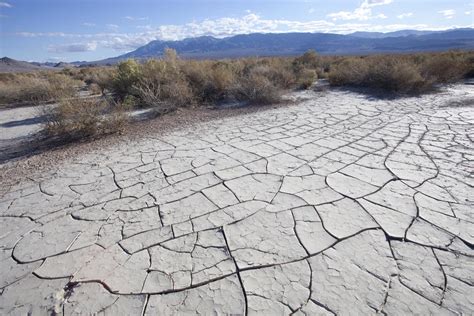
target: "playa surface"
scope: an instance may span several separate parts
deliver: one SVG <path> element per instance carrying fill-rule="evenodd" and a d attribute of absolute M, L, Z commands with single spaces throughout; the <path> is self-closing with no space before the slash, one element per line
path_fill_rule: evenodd
<path fill-rule="evenodd" d="M 367 314 L 472 314 L 474 309 L 474 172 L 474 107 L 461 101 L 474 97 L 471 85 L 456 85 L 438 94 L 392 100 L 371 98 L 356 93 L 336 90 L 307 94 L 293 105 L 213 120 L 132 141 L 122 141 L 106 148 L 85 152 L 54 163 L 54 167 L 13 185 L 2 183 L 0 198 L 0 314 L 55 313 L 67 315 L 101 313 L 118 314 L 295 314 L 300 315 Z M 18 128 L 2 119 L 2 140 L 6 143 L 21 134 L 35 132 L 37 127 L 34 117 L 26 114 L 16 119 Z M 10 128 L 12 134 L 3 134 L 5 128 Z"/>

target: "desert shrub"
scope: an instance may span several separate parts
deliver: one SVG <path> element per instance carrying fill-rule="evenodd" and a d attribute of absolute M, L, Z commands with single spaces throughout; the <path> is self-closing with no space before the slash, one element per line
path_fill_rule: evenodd
<path fill-rule="evenodd" d="M 71 97 L 75 95 L 77 88 L 81 83 L 64 74 L 47 72 L 49 73 L 18 74 L 9 79 L 11 80 L 0 81 L 0 103 L 4 104 L 9 103 L 36 103 L 54 100 L 58 98 Z"/>
<path fill-rule="evenodd" d="M 74 79 L 83 81 L 83 75 L 84 74 L 80 73 L 79 69 L 71 67 L 66 67 L 62 69 L 61 68 L 60 73 L 69 77 L 71 77 Z"/>
<path fill-rule="evenodd" d="M 450 83 L 458 81 L 465 76 L 468 72 L 468 61 L 462 56 L 454 54 L 444 54 L 442 55 L 435 55 L 426 59 L 425 61 L 421 63 L 421 75 L 428 80 L 438 83 Z"/>
<path fill-rule="evenodd" d="M 429 89 L 430 83 L 421 76 L 418 68 L 415 63 L 406 60 L 389 57 L 377 57 L 369 63 L 369 69 L 363 81 L 363 85 L 388 91 L 392 91 L 402 93 L 416 93 Z"/>
<path fill-rule="evenodd" d="M 288 89 L 294 86 L 296 79 L 295 75 L 287 64 L 281 61 L 279 62 L 274 59 L 269 59 L 268 62 L 261 66 L 257 64 L 251 71 L 253 74 L 257 74 L 261 75 L 265 77 L 269 80 L 277 87 L 281 89 Z"/>
<path fill-rule="evenodd" d="M 99 85 L 95 83 L 90 83 L 87 88 L 90 93 L 91 94 L 93 95 L 102 94 L 102 90 L 100 86 Z"/>
<path fill-rule="evenodd" d="M 236 98 L 241 101 L 247 102 L 250 104 L 269 104 L 279 102 L 281 99 L 281 90 L 276 87 L 267 77 L 257 72 L 251 73 L 247 76 L 239 78 L 238 82 L 234 89 Z"/>
<path fill-rule="evenodd" d="M 220 100 L 229 97 L 229 92 L 236 81 L 236 74 L 231 64 L 222 62 L 217 62 L 217 63 L 210 65 L 208 79 L 206 83 L 205 90 L 205 99 L 209 100 L 214 101 Z"/>
<path fill-rule="evenodd" d="M 138 98 L 143 105 L 153 107 L 160 112 L 167 112 L 176 108 L 187 106 L 193 103 L 193 98 L 194 96 L 190 88 L 187 83 L 183 81 L 169 82 L 162 84 L 153 78 L 145 77 L 140 79 L 139 83 L 135 87 L 137 92 Z"/>
<path fill-rule="evenodd" d="M 189 105 L 194 102 L 194 95 L 184 75 L 181 71 L 178 64 L 176 53 L 168 49 L 163 60 L 149 60 L 142 65 L 140 69 L 140 76 L 133 88 L 137 96 L 144 105 L 154 107 L 158 110 L 165 112 L 175 108 Z"/>
<path fill-rule="evenodd" d="M 206 103 L 211 103 L 230 98 L 232 99 L 231 90 L 236 80 L 236 72 L 233 63 L 229 61 L 220 61 L 216 62 L 210 61 L 185 61 L 181 63 L 181 70 L 193 93 L 198 101 Z"/>
<path fill-rule="evenodd" d="M 67 97 L 73 97 L 76 93 L 78 85 L 79 87 L 83 83 L 66 75 L 60 74 L 56 74 L 48 76 L 49 90 L 50 90 L 49 95 L 50 99 L 55 99 Z"/>
<path fill-rule="evenodd" d="M 308 89 L 313 85 L 315 81 L 318 77 L 316 71 L 312 69 L 302 69 L 297 75 L 297 87 L 301 89 Z"/>
<path fill-rule="evenodd" d="M 309 50 L 303 54 L 303 55 L 294 59 L 293 65 L 302 65 L 308 68 L 310 68 L 315 69 L 320 67 L 320 59 L 316 52 L 313 50 Z"/>
<path fill-rule="evenodd" d="M 128 95 L 124 97 L 120 104 L 123 109 L 126 110 L 131 110 L 138 107 L 142 104 L 142 100 L 139 97 L 131 95 Z"/>
<path fill-rule="evenodd" d="M 27 102 L 36 102 L 45 100 L 49 100 L 50 89 L 47 81 L 34 77 L 21 76 L 10 82 L 0 82 L 0 102 L 4 104 L 8 103 Z"/>
<path fill-rule="evenodd" d="M 89 85 L 96 84 L 100 89 L 100 93 L 104 94 L 108 90 L 113 90 L 114 80 L 116 72 L 115 73 L 115 68 L 109 67 L 102 67 L 98 68 L 89 68 L 88 67 L 89 71 L 84 79 L 85 83 Z"/>
<path fill-rule="evenodd" d="M 301 56 L 295 58 L 292 63 L 292 69 L 299 81 L 306 81 L 302 78 L 307 78 L 308 81 L 311 73 L 306 70 L 314 70 L 316 73 L 315 81 L 318 77 L 319 78 L 327 77 L 327 71 L 329 71 L 329 64 L 328 60 L 324 61 L 314 50 L 309 50 Z M 301 82 L 297 82 L 298 87 L 302 88 Z"/>
<path fill-rule="evenodd" d="M 374 88 L 392 92 L 413 94 L 414 93 L 422 93 L 435 88 L 436 84 L 443 84 L 455 82 L 474 73 L 474 61 L 472 52 L 448 52 L 434 54 L 392 55 L 361 57 L 340 58 L 333 61 L 329 75 L 330 84 L 338 86 L 350 86 Z"/>
<path fill-rule="evenodd" d="M 129 60 L 121 62 L 117 65 L 117 70 L 112 80 L 112 90 L 119 99 L 122 100 L 128 95 L 132 95 L 136 94 L 134 87 L 138 82 L 141 76 L 140 71 L 140 66 L 135 60 L 129 59 Z"/>
<path fill-rule="evenodd" d="M 48 134 L 57 136 L 76 137 L 94 136 L 100 134 L 116 132 L 122 130 L 126 121 L 126 115 L 120 110 L 120 106 L 114 106 L 103 100 L 91 99 L 78 99 L 74 100 L 63 100 L 56 106 L 45 107 L 45 114 L 47 118 L 45 125 L 45 129 Z"/>
<path fill-rule="evenodd" d="M 366 87 L 399 93 L 417 93 L 428 89 L 431 83 L 421 76 L 418 66 L 414 62 L 407 59 L 388 56 L 373 56 L 375 57 L 357 58 L 349 58 L 334 66 L 329 75 L 331 85 L 344 86 L 342 85 L 361 87 Z"/>
<path fill-rule="evenodd" d="M 333 66 L 328 78 L 331 84 L 337 86 L 341 86 L 345 85 L 352 86 L 361 86 L 368 74 L 369 69 L 368 64 L 366 61 L 360 58 L 348 58 Z"/>

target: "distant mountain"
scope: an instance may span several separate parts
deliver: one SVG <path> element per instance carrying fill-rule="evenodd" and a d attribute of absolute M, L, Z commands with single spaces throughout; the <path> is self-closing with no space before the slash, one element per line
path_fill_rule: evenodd
<path fill-rule="evenodd" d="M 402 30 L 398 31 L 385 33 L 379 32 L 356 32 L 349 34 L 351 36 L 363 38 L 370 38 L 375 39 L 379 38 L 396 37 L 403 37 L 407 36 L 416 35 L 417 36 L 431 34 L 436 32 L 434 31 L 427 31 L 407 30 Z"/>
<path fill-rule="evenodd" d="M 31 64 L 42 67 L 53 67 L 58 63 L 54 62 L 30 62 Z"/>
<path fill-rule="evenodd" d="M 252 56 L 284 56 L 299 55 L 310 49 L 315 49 L 318 53 L 326 55 L 345 55 L 385 53 L 402 53 L 422 51 L 440 51 L 450 49 L 474 49 L 474 29 L 455 29 L 447 31 L 425 31 L 405 30 L 387 33 L 358 32 L 347 35 L 324 33 L 268 33 L 264 34 L 256 33 L 225 38 L 220 39 L 208 36 L 185 39 L 180 41 L 165 41 L 155 40 L 131 52 L 112 58 L 90 63 L 74 63 L 78 64 L 112 64 L 129 58 L 142 59 L 161 57 L 165 48 L 174 48 L 181 57 L 202 59 L 207 58 L 226 58 Z"/>
<path fill-rule="evenodd" d="M 74 64 L 70 63 L 63 62 L 59 62 L 53 65 L 55 66 L 52 67 L 59 68 L 72 68 L 77 67 Z"/>
<path fill-rule="evenodd" d="M 27 72 L 41 70 L 56 70 L 66 68 L 70 68 L 77 67 L 77 65 L 71 63 L 61 62 L 29 62 L 16 60 L 8 57 L 4 57 L 0 59 L 0 73 L 11 72 Z"/>
<path fill-rule="evenodd" d="M 20 61 L 6 57 L 4 57 L 0 59 L 0 73 L 11 72 L 26 72 L 43 69 L 39 66 L 32 63 L 26 62 L 24 61 Z"/>

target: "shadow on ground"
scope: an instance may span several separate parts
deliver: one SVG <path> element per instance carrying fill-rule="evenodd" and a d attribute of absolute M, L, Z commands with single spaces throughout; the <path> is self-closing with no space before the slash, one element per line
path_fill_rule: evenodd
<path fill-rule="evenodd" d="M 75 139 L 70 137 L 65 138 L 48 137 L 41 132 L 27 137 L 10 140 L 0 140 L 0 164 L 19 158 L 27 158 L 44 152 L 49 150 L 56 149 L 70 145 L 73 141 L 78 142 L 78 138 Z"/>
<path fill-rule="evenodd" d="M 40 124 L 45 122 L 47 117 L 46 115 L 42 115 L 37 117 L 29 118 L 21 120 L 11 121 L 0 124 L 0 127 L 7 128 L 9 128 L 21 126 L 33 125 Z"/>

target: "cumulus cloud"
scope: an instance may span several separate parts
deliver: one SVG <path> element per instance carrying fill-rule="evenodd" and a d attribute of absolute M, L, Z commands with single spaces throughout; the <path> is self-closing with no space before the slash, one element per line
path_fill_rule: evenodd
<path fill-rule="evenodd" d="M 402 19 L 410 17 L 414 16 L 413 15 L 413 13 L 411 12 L 407 12 L 409 13 L 405 13 L 398 15 L 397 16 L 398 19 Z"/>
<path fill-rule="evenodd" d="M 94 23 L 85 22 L 81 24 L 83 25 L 81 26 L 92 27 L 96 26 L 96 24 Z"/>
<path fill-rule="evenodd" d="M 48 47 L 48 51 L 50 52 L 57 53 L 61 53 L 80 52 L 95 51 L 97 47 L 97 42 L 93 41 L 94 42 L 82 43 L 78 43 L 59 45 L 52 45 Z"/>
<path fill-rule="evenodd" d="M 10 8 L 14 7 L 12 5 L 6 2 L 0 2 L 0 7 Z"/>
<path fill-rule="evenodd" d="M 451 19 L 456 15 L 456 11 L 452 9 L 449 9 L 445 10 L 441 10 L 437 12 L 442 15 L 447 19 Z"/>
<path fill-rule="evenodd" d="M 372 9 L 377 6 L 387 5 L 393 2 L 393 0 L 364 0 L 359 7 L 352 11 L 342 11 L 333 13 L 326 15 L 330 18 L 335 21 L 340 20 L 353 20 L 366 21 L 372 19 L 383 19 L 388 18 L 383 14 L 378 14 L 374 15 Z"/>

